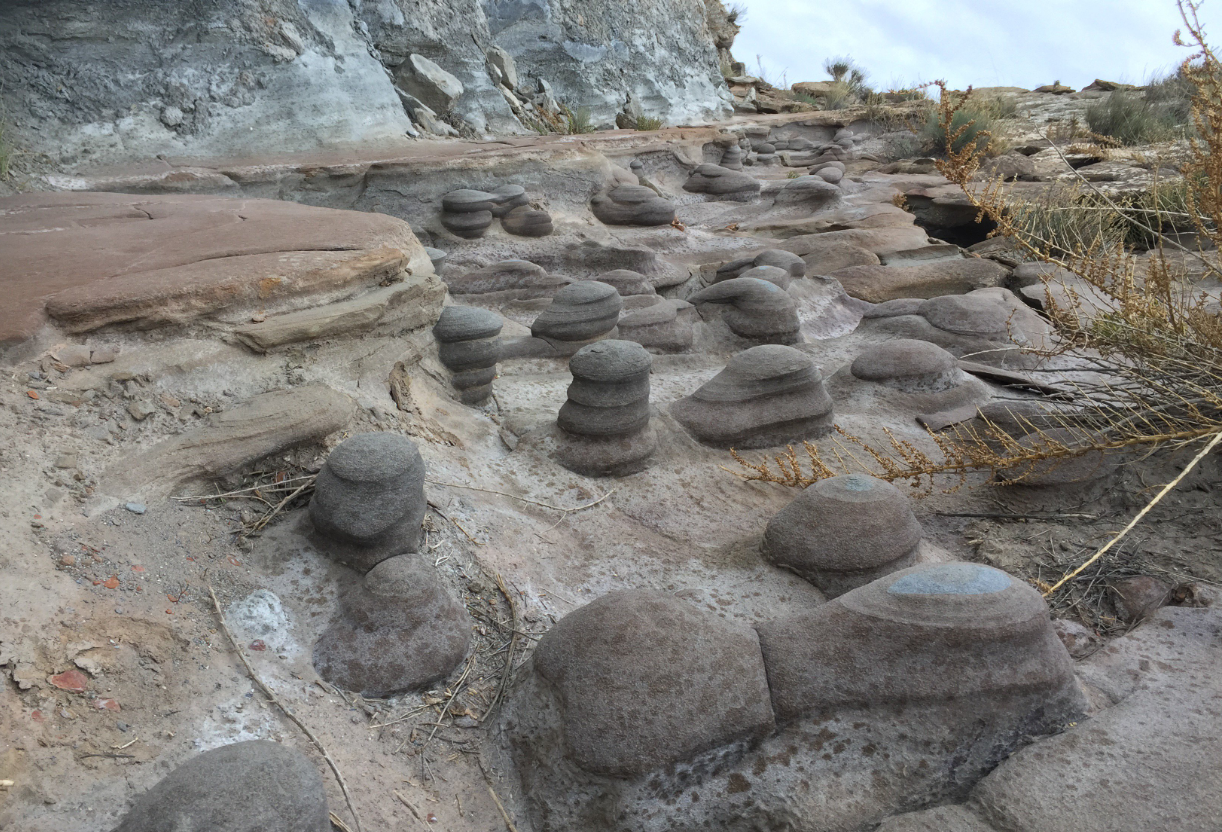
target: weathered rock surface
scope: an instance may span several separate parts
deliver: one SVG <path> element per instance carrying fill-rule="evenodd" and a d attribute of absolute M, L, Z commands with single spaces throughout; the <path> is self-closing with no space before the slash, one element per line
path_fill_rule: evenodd
<path fill-rule="evenodd" d="M 204 319 L 230 319 L 262 309 L 288 310 L 321 297 L 338 301 L 397 278 L 405 269 L 422 278 L 433 272 L 428 256 L 405 222 L 385 215 L 333 210 L 274 200 L 238 200 L 201 196 L 144 196 L 96 193 L 38 193 L 0 199 L 0 214 L 7 232 L 0 236 L 0 260 L 6 264 L 2 279 L 7 299 L 0 314 L 0 347 L 13 346 L 33 336 L 49 319 L 69 332 L 88 332 L 111 324 L 143 329 Z"/>
<path fill-rule="evenodd" d="M 656 302 L 648 306 L 628 310 L 621 314 L 617 327 L 619 339 L 636 342 L 647 348 L 661 352 L 682 352 L 691 348 L 694 340 L 693 321 L 694 309 L 689 303 L 679 300 L 656 298 Z M 648 297 L 638 295 L 633 297 Z"/>
<path fill-rule="evenodd" d="M 535 263 L 523 260 L 504 260 L 462 275 L 446 275 L 445 280 L 450 292 L 455 295 L 480 295 L 498 293 L 498 297 L 520 299 L 550 297 L 572 281 L 562 277 L 549 275 L 545 269 Z"/>
<path fill-rule="evenodd" d="M 309 516 L 321 548 L 330 556 L 365 573 L 392 555 L 415 551 L 419 541 L 426 504 L 423 488 L 425 466 L 414 443 L 405 437 L 388 433 L 368 433 L 355 435 L 336 446 L 319 472 L 309 507 Z"/>
<path fill-rule="evenodd" d="M 821 375 L 810 356 L 794 348 L 780 345 L 763 345 L 737 353 L 720 373 L 689 396 L 672 403 L 670 412 L 698 441 L 715 447 L 744 449 L 775 446 L 820 436 L 830 430 L 833 418 L 833 404 L 824 387 Z"/>
<path fill-rule="evenodd" d="M 330 828 L 325 787 L 321 776 L 307 757 L 300 752 L 271 741 L 255 740 L 226 745 L 199 755 L 179 766 L 139 798 L 114 832 L 221 832 L 327 832 Z"/>
<path fill-rule="evenodd" d="M 878 382 L 907 391 L 934 391 L 946 389 L 956 383 L 960 374 L 957 359 L 950 353 L 930 342 L 908 339 L 896 339 L 867 348 L 852 362 L 851 373 L 859 379 Z"/>
<path fill-rule="evenodd" d="M 790 344 L 801 341 L 800 326 L 794 299 L 777 285 L 763 280 L 741 277 L 719 282 L 700 291 L 690 297 L 689 301 L 699 309 L 705 304 L 726 305 L 720 317 L 733 333 L 743 338 L 769 343 Z"/>
<path fill-rule="evenodd" d="M 717 747 L 762 736 L 774 727 L 767 682 L 755 632 L 660 593 L 631 589 L 610 594 L 564 617 L 542 638 L 533 656 L 524 701 L 533 696 L 543 701 L 555 724 L 540 724 L 543 713 L 527 714 L 523 702 L 515 710 L 519 733 L 514 737 L 516 753 L 544 769 L 570 764 L 589 773 L 620 776 L 639 775 L 668 764 L 678 764 Z M 531 779 L 541 776 L 524 766 L 525 776 Z"/>
<path fill-rule="evenodd" d="M 649 377 L 653 358 L 640 344 L 621 340 L 604 340 L 584 347 L 575 353 L 568 365 L 573 378 L 557 419 L 560 437 L 557 459 L 565 468 L 590 476 L 619 476 L 643 470 L 657 446 L 656 436 L 650 424 Z"/>
<path fill-rule="evenodd" d="M 430 563 L 421 555 L 399 555 L 380 562 L 357 583 L 347 588 L 341 595 L 339 617 L 322 635 L 314 648 L 313 663 L 321 677 L 336 686 L 371 697 L 383 697 L 418 689 L 444 678 L 455 669 L 469 650 L 472 622 L 465 609 L 438 580 Z"/>
<path fill-rule="evenodd" d="M 205 425 L 166 440 L 116 466 L 102 477 L 103 490 L 117 497 L 164 494 L 187 482 L 212 480 L 235 472 L 249 464 L 287 449 L 321 440 L 348 425 L 355 412 L 355 404 L 347 395 L 326 387 L 310 385 L 288 390 L 265 393 L 229 410 L 211 416 Z"/>
<path fill-rule="evenodd" d="M 944 260 L 900 266 L 853 266 L 833 272 L 830 276 L 840 281 L 850 296 L 875 303 L 901 298 L 926 297 L 964 293 L 977 289 L 1001 286 L 1008 273 L 1005 268 L 989 260 L 972 258 L 956 260 Z"/>
<path fill-rule="evenodd" d="M 459 392 L 461 401 L 466 404 L 479 404 L 490 398 L 500 352 L 499 336 L 504 322 L 496 313 L 472 307 L 451 306 L 444 309 L 433 329 L 433 334 L 438 344 L 439 359 L 452 373 L 451 382 Z"/>
<path fill-rule="evenodd" d="M 552 218 L 546 211 L 534 209 L 526 205 L 522 205 L 512 209 L 502 217 L 502 225 L 506 232 L 517 236 L 528 237 L 540 237 L 547 236 L 553 233 L 554 229 Z"/>
<path fill-rule="evenodd" d="M 923 530 L 913 514 L 907 497 L 894 485 L 865 475 L 853 474 L 824 479 L 801 491 L 796 499 L 769 521 L 764 536 L 762 549 L 767 559 L 806 578 L 830 597 L 841 595 L 888 574 L 914 565 Z"/>

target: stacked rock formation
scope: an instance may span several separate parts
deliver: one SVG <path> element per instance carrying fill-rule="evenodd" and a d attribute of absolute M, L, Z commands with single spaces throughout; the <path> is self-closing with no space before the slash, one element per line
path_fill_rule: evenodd
<path fill-rule="evenodd" d="M 570 354 L 588 342 L 611 335 L 615 329 L 624 302 L 614 287 L 595 281 L 581 281 L 566 286 L 555 294 L 550 305 L 536 318 L 531 327 L 532 336 L 550 343 L 554 348 Z"/>
<path fill-rule="evenodd" d="M 628 269 L 618 269 L 599 275 L 598 281 L 614 287 L 623 300 L 624 308 L 617 325 L 617 337 L 622 340 L 633 341 L 651 349 L 663 352 L 681 352 L 691 347 L 694 337 L 693 328 L 694 308 L 685 301 L 659 297 L 652 283 L 642 274 Z"/>
<path fill-rule="evenodd" d="M 460 237 L 471 239 L 482 237 L 493 222 L 493 209 L 497 206 L 492 194 L 471 189 L 460 189 L 446 194 L 442 200 L 441 224 L 450 232 Z"/>
<path fill-rule="evenodd" d="M 720 162 L 720 166 L 729 170 L 736 171 L 743 171 L 744 154 L 742 149 L 739 145 L 735 144 L 726 149 L 723 154 Z"/>
<path fill-rule="evenodd" d="M 851 373 L 855 378 L 881 383 L 906 392 L 934 392 L 949 389 L 957 385 L 962 374 L 955 356 L 932 343 L 910 339 L 897 339 L 868 347 L 851 363 Z"/>
<path fill-rule="evenodd" d="M 659 226 L 671 224 L 675 218 L 675 210 L 671 202 L 661 197 L 650 188 L 637 184 L 620 184 L 594 197 L 591 201 L 591 208 L 595 216 L 602 222 L 609 225 L 642 226 Z"/>
<path fill-rule="evenodd" d="M 399 555 L 380 562 L 357 583 L 341 592 L 339 617 L 320 637 L 314 648 L 313 663 L 321 678 L 339 687 L 371 697 L 383 697 L 418 689 L 447 676 L 462 661 L 469 647 L 472 624 L 464 606 L 450 596 L 423 555 Z"/>
<path fill-rule="evenodd" d="M 472 307 L 453 306 L 444 308 L 432 332 L 438 343 L 439 360 L 452 373 L 451 382 L 459 392 L 462 403 L 472 405 L 481 404 L 492 395 L 492 383 L 496 376 L 496 366 L 500 356 L 499 335 L 504 324 L 499 315 L 490 311 Z"/>
<path fill-rule="evenodd" d="M 694 169 L 683 187 L 687 192 L 704 194 L 731 201 L 749 201 L 758 196 L 761 188 L 759 180 L 747 173 L 711 164 L 701 164 Z"/>
<path fill-rule="evenodd" d="M 441 224 L 448 230 L 458 236 L 473 239 L 481 237 L 492 224 L 494 218 L 500 218 L 506 231 L 521 236 L 539 237 L 553 233 L 551 217 L 547 212 L 531 208 L 525 189 L 519 185 L 507 184 L 486 192 L 472 189 L 461 189 L 447 193 L 442 200 Z"/>
<path fill-rule="evenodd" d="M 812 210 L 816 210 L 836 200 L 841 194 L 840 187 L 818 176 L 809 175 L 787 180 L 774 199 L 776 205 L 801 205 Z"/>
<path fill-rule="evenodd" d="M 689 396 L 671 404 L 670 412 L 699 442 L 716 447 L 749 449 L 782 445 L 823 435 L 831 429 L 833 420 L 833 403 L 824 386 L 822 377 L 810 356 L 795 348 L 779 345 L 762 345 L 735 354 L 720 373 Z"/>
<path fill-rule="evenodd" d="M 768 560 L 805 578 L 830 597 L 838 596 L 890 573 L 914 565 L 923 531 L 912 511 L 908 498 L 892 484 L 863 474 L 853 474 L 824 479 L 801 491 L 796 499 L 769 521 L 763 539 L 762 551 Z"/>
<path fill-rule="evenodd" d="M 423 486 L 425 465 L 414 443 L 405 437 L 387 433 L 357 434 L 341 442 L 330 454 L 318 474 L 309 508 L 309 515 L 319 547 L 333 558 L 364 573 L 392 555 L 416 551 L 426 508 Z"/>
<path fill-rule="evenodd" d="M 1029 738 L 1081 717 L 1086 704 L 1039 593 L 1000 571 L 977 564 L 957 563 L 913 567 L 888 575 L 824 604 L 757 625 L 759 657 L 752 631 L 668 595 L 634 591 L 612 593 L 568 615 L 543 637 L 508 705 L 510 738 L 532 815 L 544 829 L 600 828 L 612 811 L 617 825 L 645 832 L 682 828 L 785 828 L 797 818 L 819 818 L 819 829 L 864 829 L 917 803 L 964 791 Z"/>
<path fill-rule="evenodd" d="M 807 267 L 806 262 L 796 254 L 780 249 L 767 249 L 750 258 L 740 258 L 724 264 L 717 269 L 713 282 L 719 282 L 742 276 L 749 270 L 759 266 L 771 266 L 783 269 L 794 279 L 806 276 Z"/>
<path fill-rule="evenodd" d="M 139 798 L 114 832 L 153 832 L 157 830 L 181 830 L 189 832 L 208 830 L 258 830 L 262 832 L 327 832 L 331 829 L 325 785 L 318 771 L 304 754 L 279 743 L 260 739 L 230 744 L 203 753 L 180 765 Z"/>
<path fill-rule="evenodd" d="M 573 381 L 568 388 L 567 401 L 560 409 L 557 420 L 559 430 L 558 461 L 568 469 L 587 476 L 619 476 L 637 472 L 646 467 L 657 445 L 656 435 L 650 423 L 650 376 L 652 357 L 640 344 L 620 340 L 606 340 L 583 347 L 568 362 Z"/>
<path fill-rule="evenodd" d="M 776 284 L 753 278 L 739 277 L 717 283 L 702 290 L 690 297 L 689 301 L 699 309 L 702 304 L 726 305 L 721 318 L 733 333 L 742 338 L 770 343 L 790 344 L 802 341 L 796 305 L 792 297 Z"/>

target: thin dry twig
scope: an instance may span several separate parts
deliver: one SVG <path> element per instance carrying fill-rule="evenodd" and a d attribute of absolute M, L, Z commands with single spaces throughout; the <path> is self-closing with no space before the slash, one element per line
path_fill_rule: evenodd
<path fill-rule="evenodd" d="M 511 634 L 508 646 L 505 668 L 496 693 L 480 720 L 481 724 L 487 721 L 494 712 L 501 701 L 509 682 L 513 669 L 514 656 L 519 634 L 519 620 L 517 606 L 502 576 L 498 573 L 494 573 L 495 581 L 499 590 L 509 605 L 511 616 Z"/>
<path fill-rule="evenodd" d="M 1222 431 L 1214 434 L 1210 442 L 1188 463 L 1178 476 L 1162 488 L 1159 492 L 1130 522 L 1127 526 L 1080 566 L 1062 578 L 1042 593 L 1046 598 L 1067 582 L 1075 578 L 1118 543 L 1172 490 L 1195 468 L 1197 464 L 1209 454 L 1222 440 Z"/>
<path fill-rule="evenodd" d="M 356 832 L 362 832 L 362 826 L 347 786 L 338 766 L 321 741 L 313 732 L 272 690 L 262 679 L 254 669 L 228 625 L 218 599 L 211 583 L 206 583 L 207 587 L 221 626 L 251 678 L 271 701 L 294 723 L 302 730 L 318 750 L 330 767 L 340 787 L 356 827 Z"/>

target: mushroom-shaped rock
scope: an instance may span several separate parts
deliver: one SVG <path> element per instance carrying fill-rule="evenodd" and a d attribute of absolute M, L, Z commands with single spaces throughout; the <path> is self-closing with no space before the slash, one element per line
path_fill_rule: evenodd
<path fill-rule="evenodd" d="M 425 251 L 431 262 L 435 272 L 439 274 L 446 261 L 447 253 L 443 250 L 430 247 L 425 247 Z"/>
<path fill-rule="evenodd" d="M 595 278 L 598 282 L 613 286 L 621 297 L 627 297 L 637 295 L 657 295 L 655 288 L 648 278 L 638 272 L 627 269 L 616 269 L 602 274 Z"/>
<path fill-rule="evenodd" d="M 726 149 L 722 155 L 720 166 L 729 170 L 736 171 L 743 171 L 743 166 L 744 154 L 742 148 L 735 144 Z"/>
<path fill-rule="evenodd" d="M 763 737 L 774 728 L 767 683 L 755 633 L 749 627 L 730 622 L 662 593 L 631 590 L 611 593 L 565 616 L 541 639 L 532 658 L 532 672 L 552 690 L 565 751 L 574 764 L 591 773 L 618 776 L 638 775 L 735 742 Z M 516 736 L 519 746 L 531 738 Z"/>
<path fill-rule="evenodd" d="M 444 308 L 433 331 L 438 347 L 439 359 L 452 373 L 452 383 L 459 392 L 464 404 L 479 404 L 490 397 L 500 354 L 499 335 L 503 325 L 502 317 L 490 311 L 473 307 L 452 306 Z"/>
<path fill-rule="evenodd" d="M 720 282 L 701 290 L 688 299 L 699 308 L 701 304 L 713 303 L 728 305 L 721 317 L 732 332 L 743 338 L 773 343 L 795 343 L 801 340 L 799 319 L 794 299 L 777 285 L 763 280 L 739 277 Z"/>
<path fill-rule="evenodd" d="M 618 325 L 618 339 L 639 343 L 645 347 L 662 352 L 681 352 L 691 348 L 694 338 L 692 319 L 694 311 L 689 303 L 680 300 L 657 298 L 656 302 L 651 305 L 625 311 L 620 317 Z"/>
<path fill-rule="evenodd" d="M 562 287 L 568 285 L 570 281 L 562 277 L 549 275 L 546 270 L 534 263 L 523 260 L 504 260 L 460 276 L 446 275 L 445 280 L 452 295 L 475 295 L 495 293 L 502 293 L 515 299 L 527 299 L 551 297 Z"/>
<path fill-rule="evenodd" d="M 532 336 L 550 341 L 573 342 L 585 342 L 607 335 L 614 329 L 623 306 L 623 301 L 614 287 L 597 281 L 579 281 L 563 288 L 553 296 L 551 304 L 536 318 L 531 327 Z"/>
<path fill-rule="evenodd" d="M 405 437 L 389 433 L 367 433 L 354 436 L 343 441 L 331 452 L 318 474 L 309 508 L 309 517 L 326 554 L 363 572 L 394 554 L 416 551 L 426 507 L 423 485 L 425 465 L 414 443 Z"/>
<path fill-rule="evenodd" d="M 840 196 L 841 192 L 839 187 L 817 176 L 802 176 L 795 179 L 788 180 L 775 197 L 775 204 L 780 205 L 801 204 L 805 206 L 820 206 L 830 203 Z"/>
<path fill-rule="evenodd" d="M 787 269 L 769 265 L 756 265 L 740 273 L 739 278 L 751 278 L 765 281 L 773 284 L 784 290 L 788 288 L 794 279 Z"/>
<path fill-rule="evenodd" d="M 474 211 L 462 213 L 453 213 L 443 212 L 441 216 L 441 224 L 449 231 L 459 237 L 473 239 L 481 237 L 491 225 L 493 218 L 492 211 Z"/>
<path fill-rule="evenodd" d="M 881 383 L 906 392 L 939 391 L 955 386 L 961 374 L 956 357 L 940 347 L 929 342 L 911 339 L 897 339 L 868 347 L 851 364 L 851 374 L 859 379 Z"/>
<path fill-rule="evenodd" d="M 806 275 L 807 267 L 805 261 L 794 253 L 780 249 L 768 249 L 755 256 L 752 261 L 754 266 L 770 266 L 785 269 L 794 278 L 801 278 Z"/>
<path fill-rule="evenodd" d="M 945 295 L 927 300 L 918 307 L 916 313 L 938 329 L 954 334 L 990 337 L 1004 336 L 1008 331 L 1008 324 L 1011 316 L 1007 308 L 990 297 L 976 294 L 968 295 Z"/>
<path fill-rule="evenodd" d="M 977 714 L 995 730 L 1004 723 L 1011 733 L 1044 730 L 1079 715 L 1084 704 L 1073 673 L 1073 663 L 1052 626 L 1047 607 L 1038 591 L 998 570 L 969 562 L 917 566 L 893 573 L 817 607 L 767 622 L 758 627 L 778 722 L 790 720 L 818 710 L 847 706 L 893 706 L 946 705 L 960 718 Z"/>
<path fill-rule="evenodd" d="M 762 345 L 735 354 L 720 373 L 693 393 L 671 405 L 670 412 L 698 441 L 715 447 L 756 448 L 788 444 L 794 441 L 818 437 L 832 429 L 833 404 L 823 384 L 822 376 L 809 355 L 795 348 L 778 345 Z"/>
<path fill-rule="evenodd" d="M 492 208 L 487 209 L 492 212 L 495 217 L 502 218 L 515 209 L 529 205 L 529 199 L 523 186 L 512 184 L 508 184 L 497 187 L 487 195 L 491 197 Z"/>
<path fill-rule="evenodd" d="M 331 830 L 324 781 L 316 768 L 303 753 L 278 743 L 261 739 L 230 744 L 205 752 L 180 765 L 138 799 L 114 832 L 324 832 Z"/>
<path fill-rule="evenodd" d="M 621 340 L 605 340 L 584 347 L 575 353 L 569 363 L 573 379 L 557 419 L 560 437 L 557 458 L 568 469 L 589 476 L 620 476 L 639 471 L 646 467 L 657 445 L 656 435 L 650 424 L 650 376 L 652 357 L 640 344 Z"/>
<path fill-rule="evenodd" d="M 502 216 L 502 225 L 505 231 L 516 236 L 531 237 L 540 237 L 547 236 L 553 233 L 554 227 L 551 216 L 545 211 L 532 208 L 528 205 L 521 205 L 510 210 Z"/>
<path fill-rule="evenodd" d="M 380 562 L 361 581 L 347 588 L 340 597 L 340 617 L 323 633 L 314 647 L 313 664 L 322 678 L 339 687 L 373 697 L 383 697 L 420 688 L 445 677 L 459 665 L 469 648 L 472 623 L 463 605 L 457 602 L 440 582 L 429 563 L 421 555 L 399 555 Z"/>
<path fill-rule="evenodd" d="M 749 201 L 759 195 L 761 187 L 759 180 L 747 173 L 711 164 L 703 164 L 696 167 L 683 186 L 684 190 L 694 193 L 700 193 L 737 201 Z"/>
<path fill-rule="evenodd" d="M 471 189 L 461 189 L 447 193 L 442 199 L 441 223 L 446 229 L 458 236 L 466 238 L 476 238 L 482 236 L 492 222 L 494 209 L 496 208 L 496 197 L 492 194 Z"/>
<path fill-rule="evenodd" d="M 890 483 L 860 473 L 824 479 L 806 488 L 785 508 L 769 521 L 763 539 L 763 551 L 768 560 L 805 578 L 830 597 L 835 597 L 914 563 L 922 533 L 906 495 Z"/>
<path fill-rule="evenodd" d="M 626 184 L 613 187 L 607 192 L 596 195 L 591 201 L 592 211 L 599 220 L 608 225 L 649 226 L 670 225 L 675 218 L 674 206 L 649 188 L 641 185 Z"/>

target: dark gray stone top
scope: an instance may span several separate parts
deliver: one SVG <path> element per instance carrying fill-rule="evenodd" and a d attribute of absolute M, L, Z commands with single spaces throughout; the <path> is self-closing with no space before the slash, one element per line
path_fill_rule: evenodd
<path fill-rule="evenodd" d="M 854 360 L 851 366 L 851 375 L 864 380 L 877 381 L 904 379 L 948 373 L 958 367 L 957 360 L 951 353 L 929 342 L 911 339 L 897 339 L 869 347 Z"/>
<path fill-rule="evenodd" d="M 768 344 L 750 348 L 735 354 L 719 374 L 701 386 L 692 397 L 704 401 L 732 402 L 749 400 L 807 388 L 822 383 L 822 376 L 809 355 L 795 348 L 781 345 Z"/>
<path fill-rule="evenodd" d="M 406 437 L 390 433 L 367 433 L 353 436 L 343 441 L 330 453 L 325 464 L 336 477 L 351 482 L 379 482 L 396 478 L 417 470 L 423 470 L 424 464 L 415 443 Z"/>
<path fill-rule="evenodd" d="M 779 249 L 768 249 L 756 255 L 752 262 L 757 266 L 771 266 L 785 269 L 792 277 L 799 278 L 805 276 L 807 267 L 805 261 L 795 253 Z"/>
<path fill-rule="evenodd" d="M 461 306 L 450 306 L 444 308 L 433 330 L 433 335 L 438 341 L 447 343 L 495 337 L 502 331 L 503 320 L 498 314 L 481 308 Z"/>
<path fill-rule="evenodd" d="M 756 265 L 751 268 L 744 270 L 738 277 L 768 281 L 784 289 L 788 287 L 794 278 L 787 269 L 769 265 Z"/>
<path fill-rule="evenodd" d="M 887 592 L 894 595 L 985 595 L 1004 591 L 1012 584 L 1012 577 L 1001 571 L 984 565 L 969 563 L 947 563 L 934 566 L 924 570 L 907 574 L 897 580 L 887 588 Z"/>
<path fill-rule="evenodd" d="M 570 360 L 569 368 L 574 377 L 590 381 L 608 383 L 625 381 L 649 372 L 652 365 L 652 356 L 644 347 L 635 342 L 607 339 L 584 347 L 576 352 Z"/>
<path fill-rule="evenodd" d="M 526 195 L 525 187 L 515 184 L 506 184 L 496 188 L 489 194 L 497 204 L 517 199 Z"/>
<path fill-rule="evenodd" d="M 994 298 L 975 295 L 947 295 L 926 300 L 920 305 L 918 313 L 935 327 L 954 334 L 993 336 L 1007 333 L 1011 312 L 1004 304 Z"/>
<path fill-rule="evenodd" d="M 615 202 L 623 204 L 634 204 L 643 203 L 658 197 L 658 194 L 648 187 L 637 185 L 620 185 L 610 190 L 608 196 Z"/>
<path fill-rule="evenodd" d="M 442 200 L 442 204 L 445 211 L 457 213 L 467 213 L 479 211 L 491 211 L 498 200 L 495 196 L 486 192 L 470 189 L 460 189 L 447 193 Z"/>

